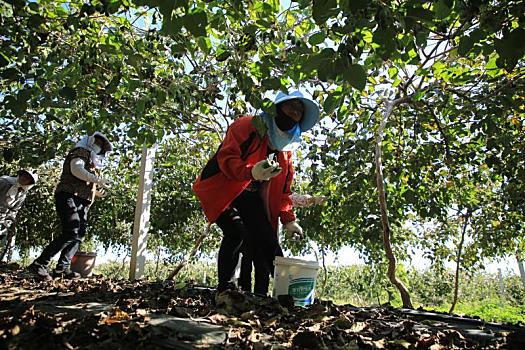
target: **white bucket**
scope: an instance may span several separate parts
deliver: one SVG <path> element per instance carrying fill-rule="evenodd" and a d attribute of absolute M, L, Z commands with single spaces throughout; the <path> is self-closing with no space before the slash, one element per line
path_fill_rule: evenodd
<path fill-rule="evenodd" d="M 299 259 L 279 257 L 276 257 L 274 261 L 275 267 L 275 275 L 272 296 L 275 298 L 280 295 L 289 295 L 293 297 L 295 306 L 304 306 L 312 304 L 314 300 L 314 294 L 316 283 L 317 274 L 319 267 L 318 261 L 307 261 Z"/>

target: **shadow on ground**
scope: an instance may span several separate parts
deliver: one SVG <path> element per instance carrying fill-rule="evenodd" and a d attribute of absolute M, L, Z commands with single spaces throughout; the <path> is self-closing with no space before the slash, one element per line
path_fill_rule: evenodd
<path fill-rule="evenodd" d="M 15 264 L 2 264 L 0 268 L 0 349 L 192 349 L 196 348 L 217 349 L 420 349 L 525 349 L 525 328 L 510 325 L 490 323 L 475 319 L 451 316 L 418 310 L 398 309 L 390 307 L 355 307 L 351 305 L 336 305 L 328 301 L 319 302 L 306 308 L 293 306 L 289 299 L 277 300 L 230 290 L 217 296 L 213 289 L 192 285 L 181 287 L 171 282 L 158 282 L 113 280 L 97 277 L 72 281 L 59 279 L 48 282 L 37 282 Z"/>

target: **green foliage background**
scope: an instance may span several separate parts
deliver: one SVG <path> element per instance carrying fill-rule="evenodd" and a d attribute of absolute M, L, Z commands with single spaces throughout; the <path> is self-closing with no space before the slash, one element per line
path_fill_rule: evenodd
<path fill-rule="evenodd" d="M 479 317 L 489 322 L 506 322 L 522 324 L 525 322 L 525 291 L 518 276 L 507 275 L 501 276 L 505 291 L 502 295 L 498 275 L 481 272 L 462 276 L 461 283 L 461 301 L 457 307 L 456 313 Z M 324 283 L 325 272 L 321 269 L 316 288 L 316 296 L 324 300 L 331 300 L 339 304 L 351 304 L 355 306 L 365 306 L 385 304 L 389 303 L 397 307 L 401 307 L 401 301 L 393 287 L 389 287 L 385 275 L 377 273 L 376 267 L 360 265 L 348 265 L 327 268 L 326 283 Z M 450 295 L 453 289 L 454 277 L 452 273 L 444 270 L 438 271 L 431 269 L 420 271 L 412 269 L 401 274 L 408 282 L 415 307 L 422 307 L 427 310 L 434 310 L 440 312 L 448 312 L 450 305 Z M 195 284 L 212 287 L 216 285 L 215 264 L 200 262 L 188 265 L 182 269 L 178 278 L 178 288 L 188 284 Z M 127 279 L 130 265 L 117 261 L 96 265 L 95 272 L 108 278 L 119 279 Z M 151 261 L 146 264 L 146 277 L 152 280 L 162 280 L 170 273 L 171 265 L 161 261 Z"/>
<path fill-rule="evenodd" d="M 30 194 L 18 224 L 18 246 L 22 251 L 45 244 L 57 231 L 52 195 L 63 157 L 81 135 L 99 130 L 111 136 L 117 147 L 105 171 L 115 183 L 107 198 L 93 205 L 89 234 L 110 249 L 129 250 L 138 177 L 138 167 L 142 146 L 158 144 L 149 248 L 167 250 L 176 261 L 182 257 L 205 227 L 202 214 L 189 186 L 216 147 L 230 122 L 238 115 L 260 111 L 267 106 L 265 97 L 279 90 L 304 88 L 321 104 L 323 120 L 305 139 L 310 143 L 298 152 L 296 191 L 328 197 L 326 205 L 297 211 L 308 236 L 326 252 L 348 245 L 357 248 L 366 260 L 380 265 L 384 258 L 373 162 L 374 135 L 385 101 L 407 96 L 407 102 L 397 107 L 389 121 L 382 145 L 386 192 L 395 253 L 402 260 L 416 247 L 438 266 L 455 259 L 465 216 L 469 214 L 462 265 L 467 270 L 482 266 L 483 259 L 524 252 L 525 129 L 524 58 L 525 6 L 523 1 L 473 0 L 400 1 L 396 2 L 335 0 L 323 1 L 269 1 L 55 0 L 1 0 L 0 5 L 0 171 L 6 175 L 25 165 L 37 168 L 43 181 Z M 215 231 L 203 248 L 204 253 L 216 250 L 219 233 Z M 296 253 L 307 249 L 305 243 L 284 243 Z"/>

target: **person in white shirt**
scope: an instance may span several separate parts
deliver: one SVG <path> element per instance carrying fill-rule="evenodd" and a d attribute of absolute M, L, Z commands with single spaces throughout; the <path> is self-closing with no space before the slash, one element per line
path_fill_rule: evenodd
<path fill-rule="evenodd" d="M 81 277 L 78 273 L 71 271 L 70 266 L 72 258 L 77 251 L 86 232 L 88 220 L 88 211 L 96 197 L 105 197 L 104 189 L 109 185 L 109 180 L 101 176 L 99 170 L 102 166 L 102 160 L 106 153 L 112 151 L 113 147 L 108 138 L 99 132 L 95 132 L 94 134 L 83 138 L 68 154 L 65 159 L 61 176 L 55 191 L 55 203 L 62 227 L 62 234 L 58 236 L 45 248 L 41 254 L 27 269 L 41 280 L 52 280 L 47 268 L 51 260 L 56 254 L 60 253 L 59 260 L 53 273 L 54 277 L 75 278 Z"/>
<path fill-rule="evenodd" d="M 20 169 L 16 177 L 10 176 L 0 176 L 0 254 L 3 258 L 4 251 L 12 238 L 14 231 L 14 226 L 18 212 L 24 204 L 29 189 L 33 187 L 38 180 L 38 175 L 30 170 L 26 169 Z"/>

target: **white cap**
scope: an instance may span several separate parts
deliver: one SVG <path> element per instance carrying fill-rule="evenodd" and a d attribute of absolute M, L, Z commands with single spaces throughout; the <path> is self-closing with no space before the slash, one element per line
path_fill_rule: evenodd
<path fill-rule="evenodd" d="M 31 176 L 34 182 L 34 184 L 36 184 L 38 180 L 38 174 L 35 172 L 29 169 L 20 169 L 18 172 L 18 176 L 22 175 L 21 174 L 21 173 L 25 173 Z"/>

